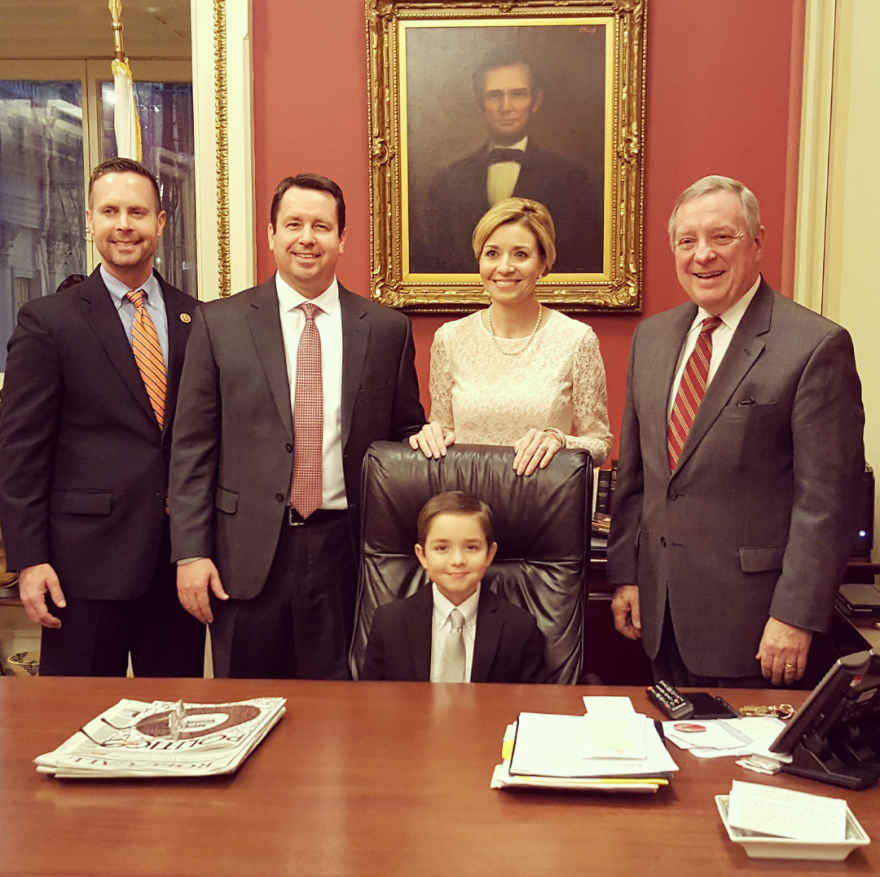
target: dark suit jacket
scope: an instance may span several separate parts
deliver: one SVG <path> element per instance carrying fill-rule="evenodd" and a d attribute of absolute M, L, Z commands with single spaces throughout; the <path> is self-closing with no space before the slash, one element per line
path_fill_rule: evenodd
<path fill-rule="evenodd" d="M 216 564 L 226 591 L 235 599 L 251 599 L 262 590 L 274 556 L 291 483 L 294 440 L 291 400 L 274 275 L 269 281 L 225 299 L 204 304 L 196 317 L 181 384 L 170 479 L 172 558 L 211 557 Z M 419 399 L 410 321 L 405 316 L 347 291 L 339 285 L 343 340 L 343 362 L 341 426 L 344 476 L 354 540 L 357 547 L 361 465 L 368 446 L 376 440 L 401 440 L 419 430 L 426 420 Z"/>
<path fill-rule="evenodd" d="M 481 588 L 477 614 L 471 682 L 542 683 L 546 678 L 545 643 L 531 614 L 496 596 L 486 588 Z M 366 650 L 361 680 L 430 681 L 432 643 L 433 591 L 431 586 L 425 586 L 407 599 L 379 606 L 375 613 Z"/>
<path fill-rule="evenodd" d="M 169 353 L 165 427 L 160 431 L 116 307 L 97 269 L 85 282 L 59 293 L 30 301 L 19 310 L 18 324 L 10 341 L 0 429 L 0 510 L 10 567 L 21 568 L 45 562 L 52 563 L 66 596 L 89 599 L 134 599 L 145 592 L 152 578 L 166 521 L 167 470 L 178 385 L 191 324 L 180 317 L 195 313 L 199 303 L 160 279 L 168 320 Z"/>
<path fill-rule="evenodd" d="M 608 553 L 609 582 L 638 585 L 644 646 L 650 658 L 657 656 L 667 598 L 681 655 L 690 672 L 719 678 L 760 674 L 755 657 L 768 615 L 806 630 L 823 631 L 829 628 L 835 594 L 848 557 L 854 531 L 857 489 L 863 474 L 863 410 L 851 339 L 843 328 L 776 293 L 762 280 L 706 393 L 674 473 L 670 475 L 666 445 L 668 400 L 681 345 L 697 311 L 691 302 L 641 322 L 631 347 L 619 467 Z"/>
<path fill-rule="evenodd" d="M 592 182 L 581 164 L 543 149 L 530 137 L 513 195 L 538 201 L 547 207 L 553 219 L 556 233 L 557 259 L 552 272 L 601 273 L 603 266 L 603 194 L 601 177 Z M 479 220 L 489 208 L 487 192 L 488 153 L 485 146 L 471 155 L 438 172 L 432 182 L 421 232 L 417 221 L 412 227 L 410 270 L 414 272 L 445 273 L 477 273 L 478 265 L 471 246 L 472 235 Z"/>

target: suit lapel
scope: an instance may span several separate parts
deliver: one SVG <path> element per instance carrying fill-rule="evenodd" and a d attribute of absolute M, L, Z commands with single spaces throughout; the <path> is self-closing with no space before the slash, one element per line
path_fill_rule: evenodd
<path fill-rule="evenodd" d="M 429 584 L 422 587 L 406 605 L 405 619 L 406 629 L 409 640 L 414 668 L 416 681 L 430 681 L 432 644 L 433 640 L 433 589 Z"/>
<path fill-rule="evenodd" d="M 769 331 L 772 312 L 773 298 L 771 290 L 763 280 L 738 326 L 721 363 L 707 390 L 686 440 L 676 468 L 677 474 L 693 453 L 760 355 L 764 348 L 764 343 L 759 336 Z"/>
<path fill-rule="evenodd" d="M 679 356 L 686 335 L 696 315 L 697 307 L 690 302 L 669 313 L 670 323 L 661 329 L 656 342 L 640 354 L 645 362 L 638 373 L 639 397 L 650 407 L 647 411 L 639 413 L 640 419 L 650 426 L 650 434 L 645 446 L 659 449 L 668 472 L 667 434 L 668 430 L 668 409 L 671 391 Z"/>
<path fill-rule="evenodd" d="M 370 331 L 369 320 L 361 298 L 347 290 L 339 283 L 339 291 L 343 340 L 341 422 L 341 442 L 344 449 L 347 442 L 351 428 L 354 405 L 360 386 L 368 349 Z"/>
<path fill-rule="evenodd" d="M 513 197 L 524 197 L 520 192 L 529 192 L 540 191 L 547 185 L 547 180 L 542 178 L 541 167 L 541 149 L 530 136 L 513 193 Z"/>
<path fill-rule="evenodd" d="M 476 633 L 471 678 L 471 682 L 486 682 L 499 644 L 502 627 L 502 623 L 497 608 L 497 601 L 494 594 L 482 585 L 478 604 Z"/>
<path fill-rule="evenodd" d="M 131 347 L 114 302 L 101 277 L 99 267 L 79 289 L 80 301 L 83 314 L 95 333 L 106 354 L 124 382 L 146 414 L 158 427 L 143 380 L 137 366 Z"/>
<path fill-rule="evenodd" d="M 167 318 L 168 350 L 166 412 L 172 412 L 176 411 L 176 405 L 179 383 L 188 336 L 188 330 L 180 317 L 186 312 L 182 306 L 182 301 L 173 292 L 157 273 L 157 277 L 161 285 Z M 167 432 L 173 421 L 173 417 L 166 417 L 163 432 Z"/>
<path fill-rule="evenodd" d="M 461 198 L 460 205 L 460 215 L 481 217 L 489 207 L 487 186 L 488 172 L 488 144 L 485 144 L 481 149 L 474 153 L 468 163 L 466 173 L 462 173 L 462 181 L 466 184 L 455 194 Z"/>
<path fill-rule="evenodd" d="M 285 427 L 289 439 L 293 441 L 293 430 L 291 397 L 274 274 L 269 280 L 255 288 L 250 310 L 248 314 L 248 325 L 274 401 L 280 418 Z"/>

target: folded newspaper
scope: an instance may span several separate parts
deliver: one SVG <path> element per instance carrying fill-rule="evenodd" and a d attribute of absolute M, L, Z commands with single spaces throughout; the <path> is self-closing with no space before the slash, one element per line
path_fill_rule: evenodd
<path fill-rule="evenodd" d="M 38 771 L 62 778 L 161 777 L 210 776 L 234 772 L 285 713 L 286 698 L 271 697 L 219 704 L 185 704 L 181 702 L 154 701 L 150 703 L 124 699 L 91 721 L 55 750 L 34 759 Z"/>

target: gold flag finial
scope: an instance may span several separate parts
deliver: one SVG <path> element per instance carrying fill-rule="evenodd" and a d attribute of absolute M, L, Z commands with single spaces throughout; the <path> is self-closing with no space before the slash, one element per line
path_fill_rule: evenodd
<path fill-rule="evenodd" d="M 122 33 L 123 29 L 123 25 L 121 21 L 122 7 L 121 0 L 109 0 L 108 6 L 113 20 L 114 39 L 115 49 L 115 58 L 123 62 L 127 60 L 123 49 L 123 38 Z"/>

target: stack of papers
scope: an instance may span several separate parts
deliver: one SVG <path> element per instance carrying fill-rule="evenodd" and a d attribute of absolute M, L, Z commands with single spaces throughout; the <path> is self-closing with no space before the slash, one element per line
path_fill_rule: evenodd
<path fill-rule="evenodd" d="M 800 840 L 840 843 L 846 839 L 847 804 L 845 800 L 825 797 L 774 787 L 742 782 L 734 780 L 729 796 L 727 818 L 730 827 L 753 834 Z"/>
<path fill-rule="evenodd" d="M 871 840 L 843 799 L 833 799 L 770 786 L 734 781 L 729 796 L 719 794 L 714 798 L 730 840 L 741 845 L 750 858 L 787 859 L 811 859 L 842 862 L 856 847 L 868 845 Z"/>
<path fill-rule="evenodd" d="M 628 698 L 604 698 L 603 700 L 626 701 L 629 709 L 622 709 L 620 704 L 604 704 L 583 716 L 521 713 L 516 723 L 508 727 L 502 752 L 503 763 L 495 767 L 491 788 L 532 787 L 638 792 L 656 792 L 659 786 L 668 784 L 672 772 L 678 770 L 650 719 L 634 712 Z"/>
<path fill-rule="evenodd" d="M 62 778 L 157 777 L 209 776 L 234 772 L 285 713 L 286 698 L 258 698 L 233 703 L 215 704 L 188 704 L 160 701 L 149 703 L 125 699 L 95 718 L 54 751 L 36 758 L 37 770 Z"/>

